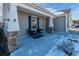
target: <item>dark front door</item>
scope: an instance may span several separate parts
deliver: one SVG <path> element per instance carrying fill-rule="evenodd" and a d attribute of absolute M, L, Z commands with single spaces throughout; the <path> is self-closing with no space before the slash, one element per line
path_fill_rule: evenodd
<path fill-rule="evenodd" d="M 29 20 L 28 25 L 28 29 L 31 30 L 37 30 L 39 27 L 39 18 L 38 20 L 37 16 L 29 16 L 28 22 Z"/>

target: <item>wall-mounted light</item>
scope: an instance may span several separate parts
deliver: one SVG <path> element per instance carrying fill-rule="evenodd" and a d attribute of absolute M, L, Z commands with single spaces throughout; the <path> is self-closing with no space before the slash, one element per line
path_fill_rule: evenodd
<path fill-rule="evenodd" d="M 14 19 L 14 22 L 16 22 L 16 19 Z"/>
<path fill-rule="evenodd" d="M 8 22 L 10 21 L 9 17 L 8 20 L 7 18 Z"/>

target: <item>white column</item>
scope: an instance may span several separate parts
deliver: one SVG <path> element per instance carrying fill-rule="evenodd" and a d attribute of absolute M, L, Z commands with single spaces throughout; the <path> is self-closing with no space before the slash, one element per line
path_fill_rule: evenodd
<path fill-rule="evenodd" d="M 49 33 L 52 33 L 53 29 L 53 19 L 54 18 L 50 17 L 49 24 Z"/>
<path fill-rule="evenodd" d="M 69 28 L 71 28 L 73 23 L 72 21 L 71 12 L 69 15 Z M 70 21 L 71 21 L 71 22 L 70 23 Z"/>
<path fill-rule="evenodd" d="M 9 15 L 10 13 L 9 17 L 8 28 L 8 32 L 15 31 L 20 31 L 19 26 L 18 19 L 17 6 L 16 4 L 10 4 L 10 11 Z"/>
<path fill-rule="evenodd" d="M 66 34 L 68 31 L 68 14 L 65 14 L 66 20 Z"/>
<path fill-rule="evenodd" d="M 50 16 L 49 27 L 52 27 L 53 29 L 53 18 L 51 17 Z"/>

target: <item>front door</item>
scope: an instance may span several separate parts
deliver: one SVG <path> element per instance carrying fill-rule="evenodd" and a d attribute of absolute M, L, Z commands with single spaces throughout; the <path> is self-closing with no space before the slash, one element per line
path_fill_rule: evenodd
<path fill-rule="evenodd" d="M 37 16 L 31 16 L 31 30 L 37 30 L 38 27 L 37 22 L 38 24 L 37 20 Z"/>

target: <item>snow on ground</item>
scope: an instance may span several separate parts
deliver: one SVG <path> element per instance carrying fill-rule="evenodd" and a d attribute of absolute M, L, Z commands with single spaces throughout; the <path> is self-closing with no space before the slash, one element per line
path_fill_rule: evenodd
<path fill-rule="evenodd" d="M 46 55 L 47 56 L 67 56 L 67 54 L 63 51 L 57 48 L 59 47 L 57 45 L 61 44 L 63 41 L 67 41 L 67 39 L 78 40 L 77 44 L 76 42 L 73 43 L 74 47 L 73 56 L 79 56 L 79 34 L 70 34 L 66 37 L 67 36 L 62 36 L 62 38 L 58 41 L 56 45 L 52 46 L 52 47 Z"/>
<path fill-rule="evenodd" d="M 60 42 L 61 42 L 65 39 L 67 39 L 72 36 L 66 33 L 53 33 L 51 34 L 45 33 L 44 36 L 37 39 L 34 39 L 30 37 L 26 37 L 20 38 L 20 48 L 11 53 L 11 56 L 43 56 L 47 55 L 48 56 L 53 56 L 51 55 L 56 56 L 62 56 L 66 55 L 64 52 L 56 49 L 56 44 L 60 44 Z M 74 38 L 78 39 L 79 38 L 77 34 L 77 38 L 76 35 L 72 35 Z M 77 43 L 75 47 L 78 49 L 79 49 L 78 46 L 78 45 Z M 79 53 L 76 54 L 79 55 Z"/>

